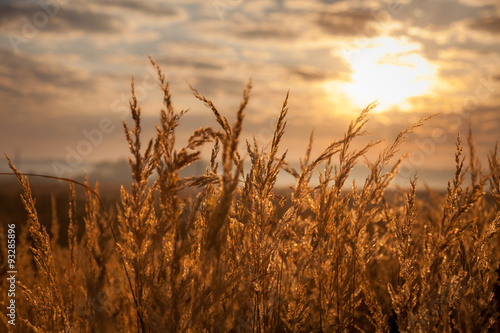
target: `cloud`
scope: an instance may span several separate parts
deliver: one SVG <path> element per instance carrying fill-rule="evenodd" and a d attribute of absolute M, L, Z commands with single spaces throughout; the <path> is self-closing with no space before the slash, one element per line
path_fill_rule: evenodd
<path fill-rule="evenodd" d="M 329 12 L 319 13 L 316 24 L 326 32 L 332 35 L 339 36 L 352 36 L 361 35 L 369 37 L 374 37 L 380 34 L 379 28 L 372 24 L 377 22 L 373 12 L 365 10 L 357 9 L 353 9 L 349 11 Z"/>
<path fill-rule="evenodd" d="M 231 96 L 240 96 L 242 90 L 245 86 L 245 82 L 236 79 L 219 77 L 211 76 L 197 76 L 190 84 L 197 89 L 200 93 L 204 95 L 210 99 L 212 96 L 220 94 Z M 215 99 L 213 103 L 218 103 Z"/>
<path fill-rule="evenodd" d="M 258 27 L 246 28 L 240 30 L 234 33 L 240 38 L 255 39 L 292 39 L 298 37 L 297 33 L 294 32 L 280 25 L 269 26 L 265 26 L 259 25 Z"/>
<path fill-rule="evenodd" d="M 471 22 L 470 21 L 469 27 L 473 29 L 487 32 L 493 34 L 500 34 L 500 17 L 483 17 L 485 18 L 480 18 L 476 19 Z"/>
<path fill-rule="evenodd" d="M 157 62 L 165 64 L 166 68 L 172 68 L 172 66 L 187 67 L 198 70 L 221 70 L 225 67 L 216 62 L 208 59 L 197 58 L 183 57 L 169 57 L 167 58 L 159 58 Z"/>
<path fill-rule="evenodd" d="M 58 95 L 59 90 L 66 91 L 64 90 L 84 89 L 89 88 L 91 84 L 89 80 L 86 76 L 85 72 L 78 72 L 62 65 L 41 61 L 32 56 L 24 55 L 16 55 L 10 51 L 0 50 L 0 68 L 2 68 L 2 77 L 0 81 L 0 97 L 4 100 L 12 100 L 16 98 L 34 98 L 33 102 L 39 102 L 43 100 L 50 100 L 51 96 Z M 26 100 L 21 101 L 21 105 L 25 104 Z"/>
<path fill-rule="evenodd" d="M 133 11 L 156 16 L 177 16 L 177 11 L 172 8 L 149 2 L 140 1 L 122 0 L 107 0 L 103 1 L 95 1 L 95 3 L 106 6 L 133 10 Z"/>
<path fill-rule="evenodd" d="M 91 33 L 115 33 L 120 31 L 120 26 L 125 24 L 116 17 L 102 12 L 97 12 L 85 9 L 67 8 L 59 6 L 45 7 L 36 4 L 18 5 L 11 4 L 0 6 L 0 27 L 7 27 L 11 29 L 17 29 L 30 23 L 35 27 L 45 31 L 61 33 L 65 33 L 69 31 L 83 31 Z"/>
<path fill-rule="evenodd" d="M 343 79 L 341 73 L 337 72 L 333 72 L 322 69 L 317 68 L 310 66 L 291 66 L 287 68 L 290 74 L 296 78 L 300 78 L 301 80 L 309 82 L 330 80 L 333 79 Z"/>
<path fill-rule="evenodd" d="M 273 117 L 278 114 L 287 90 L 291 91 L 288 129 L 283 148 L 290 148 L 289 159 L 295 159 L 305 151 L 310 131 L 314 129 L 318 149 L 324 148 L 333 139 L 342 137 L 348 123 L 358 112 L 340 89 L 350 78 L 352 63 L 340 56 L 339 50 L 352 45 L 358 49 L 368 44 L 357 44 L 357 40 L 378 36 L 382 32 L 395 39 L 406 36 L 409 43 L 421 43 L 425 57 L 440 69 L 438 85 L 434 93 L 411 100 L 412 112 L 374 114 L 367 126 L 381 138 L 392 138 L 424 111 L 428 114 L 449 110 L 446 103 L 461 102 L 468 96 L 473 96 L 478 83 L 474 71 L 497 74 L 495 83 L 500 79 L 496 66 L 500 58 L 495 39 L 498 35 L 498 18 L 482 17 L 494 0 L 481 0 L 482 6 L 468 6 L 473 0 L 407 1 L 401 5 L 401 12 L 380 16 L 389 10 L 385 1 L 358 0 L 348 1 L 222 1 L 235 4 L 219 17 L 212 1 L 177 0 L 168 2 L 161 0 L 143 2 L 128 0 L 73 0 L 51 17 L 39 35 L 17 55 L 1 49 L 9 50 L 8 32 L 21 33 L 22 23 L 44 12 L 37 0 L 29 0 L 0 5 L 0 78 L 0 142 L 6 150 L 12 151 L 13 141 L 27 156 L 64 158 L 66 145 L 74 147 L 82 138 L 81 130 L 95 128 L 103 116 L 114 117 L 118 129 L 89 158 L 116 158 L 127 153 L 117 114 L 113 114 L 113 101 L 119 97 L 121 106 L 127 109 L 131 75 L 135 77 L 138 89 L 149 76 L 147 54 L 158 61 L 170 81 L 176 109 L 192 108 L 180 124 L 178 135 L 187 136 L 193 129 L 213 123 L 213 114 L 192 96 L 186 81 L 214 102 L 223 114 L 231 118 L 241 99 L 241 94 L 249 77 L 253 77 L 253 89 L 244 126 L 245 139 L 256 133 L 259 142 L 268 143 L 274 126 Z M 487 144 L 498 137 L 498 97 L 490 97 L 487 110 L 474 112 L 471 116 L 479 140 Z M 149 81 L 148 96 L 142 102 L 146 138 L 153 134 L 162 93 Z M 438 148 L 450 152 L 452 161 L 455 132 L 449 132 L 449 141 Z M 430 122 L 421 132 L 429 136 L 437 125 Z M 57 0 L 41 0 L 46 3 Z"/>
<path fill-rule="evenodd" d="M 417 1 L 414 1 L 401 7 L 401 12 L 396 14 L 392 15 L 392 19 L 407 23 L 405 25 L 407 28 L 409 24 L 414 27 L 425 27 L 429 25 L 440 26 L 446 26 L 463 19 L 480 15 L 483 11 L 492 9 L 493 7 L 483 3 L 481 6 L 471 7 L 453 0 L 443 0 L 439 1 L 431 0 L 421 0 Z"/>
<path fill-rule="evenodd" d="M 490 5 L 498 5 L 498 1 L 496 0 L 460 0 L 458 1 L 469 6 L 474 7 Z"/>

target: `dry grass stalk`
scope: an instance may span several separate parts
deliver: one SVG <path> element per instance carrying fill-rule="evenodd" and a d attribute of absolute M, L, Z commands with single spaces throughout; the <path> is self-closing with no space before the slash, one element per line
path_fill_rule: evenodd
<path fill-rule="evenodd" d="M 333 141 L 316 156 L 312 156 L 313 134 L 297 171 L 287 160 L 287 151 L 281 152 L 280 144 L 285 134 L 289 93 L 284 99 L 269 147 L 260 147 L 256 139 L 245 143 L 251 166 L 245 171 L 239 149 L 244 118 L 252 87 L 251 80 L 246 86 L 233 124 L 229 123 L 212 101 L 192 87 L 193 95 L 211 110 L 220 128 L 201 128 L 193 132 L 182 148 L 176 138 L 176 130 L 186 112 L 174 110 L 169 85 L 158 64 L 150 59 L 157 72 L 163 103 L 155 138 L 141 146 L 141 111 L 132 81 L 130 108 L 133 125 L 123 122 L 125 137 L 130 148 L 131 190 L 121 189 L 121 204 L 115 213 L 100 201 L 98 188 L 75 182 L 86 189 L 83 224 L 76 209 L 77 197 L 72 183 L 69 210 L 68 246 L 60 245 L 56 205 L 53 201 L 52 241 L 39 221 L 27 179 L 9 162 L 23 189 L 22 198 L 30 220 L 28 229 L 20 234 L 20 243 L 31 238 L 36 280 L 23 275 L 22 288 L 25 296 L 19 301 L 20 331 L 97 332 L 115 330 L 130 332 L 328 332 L 386 331 L 417 332 L 484 330 L 494 325 L 498 317 L 493 291 L 496 282 L 495 269 L 500 258 L 497 233 L 500 226 L 500 166 L 496 148 L 488 157 L 488 172 L 482 171 L 470 132 L 468 137 L 469 159 L 465 159 L 460 136 L 456 143 L 455 173 L 444 196 L 429 189 L 427 201 L 417 189 L 417 176 L 409 180 L 409 189 L 392 199 L 386 194 L 404 159 L 398 150 L 427 118 L 407 127 L 367 165 L 369 173 L 364 182 L 354 182 L 347 188 L 353 168 L 380 142 L 370 142 L 354 150 L 356 138 L 367 135 L 364 129 L 375 103 L 368 105 L 348 127 L 342 138 Z M 200 158 L 200 149 L 206 144 L 213 144 L 210 162 L 204 175 L 182 178 L 180 171 Z M 278 195 L 275 189 L 278 177 L 284 169 L 296 179 L 289 196 Z M 25 273 L 31 271 L 31 258 L 23 253 L 19 263 Z M 78 225 L 86 225 L 83 239 L 78 237 Z M 318 176 L 318 186 L 309 184 L 316 171 Z M 196 195 L 186 196 L 183 190 L 196 190 Z M 487 198 L 487 182 L 493 201 Z M 3 314 L 1 325 L 8 326 Z"/>

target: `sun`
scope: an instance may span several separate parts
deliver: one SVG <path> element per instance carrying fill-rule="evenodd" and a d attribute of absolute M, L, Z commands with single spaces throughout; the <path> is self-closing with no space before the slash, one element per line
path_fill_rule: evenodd
<path fill-rule="evenodd" d="M 372 40 L 369 46 L 352 53 L 347 60 L 350 64 L 352 72 L 350 81 L 339 88 L 354 105 L 362 108 L 377 99 L 380 103 L 376 110 L 382 112 L 394 108 L 405 110 L 411 108 L 407 100 L 411 97 L 416 97 L 428 93 L 435 78 L 435 67 L 420 54 L 420 45 L 401 40 L 385 37 L 381 37 Z"/>

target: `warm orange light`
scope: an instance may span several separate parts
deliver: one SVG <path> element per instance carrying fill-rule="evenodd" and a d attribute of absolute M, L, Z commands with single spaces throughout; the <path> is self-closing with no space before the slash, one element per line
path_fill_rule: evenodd
<path fill-rule="evenodd" d="M 347 60 L 350 64 L 352 71 L 350 82 L 340 87 L 343 92 L 356 106 L 361 108 L 378 99 L 380 103 L 375 111 L 381 112 L 395 106 L 402 110 L 409 109 L 408 98 L 418 96 L 429 92 L 435 76 L 435 68 L 419 53 L 420 45 L 386 37 L 382 37 L 373 40 L 368 47 L 351 54 Z"/>

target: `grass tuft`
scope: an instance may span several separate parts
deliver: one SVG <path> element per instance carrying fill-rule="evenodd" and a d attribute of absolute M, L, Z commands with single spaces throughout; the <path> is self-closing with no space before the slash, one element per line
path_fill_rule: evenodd
<path fill-rule="evenodd" d="M 367 135 L 364 128 L 377 102 L 367 106 L 339 137 L 313 156 L 314 134 L 296 170 L 287 160 L 287 151 L 280 146 L 286 132 L 289 92 L 283 100 L 270 144 L 261 148 L 255 138 L 241 147 L 241 135 L 252 88 L 251 80 L 247 83 L 232 125 L 211 100 L 192 87 L 193 95 L 212 111 L 219 128 L 204 127 L 194 131 L 184 143 L 177 142 L 176 131 L 186 111 L 174 108 L 169 85 L 159 65 L 150 58 L 158 76 L 158 83 L 163 95 L 156 135 L 143 145 L 140 108 L 132 79 L 130 105 L 131 119 L 122 123 L 130 154 L 131 187 L 122 186 L 120 204 L 107 207 L 100 199 L 98 186 L 62 179 L 71 183 L 67 231 L 57 216 L 58 203 L 52 198 L 51 237 L 39 220 L 28 180 L 6 157 L 22 188 L 21 198 L 29 219 L 28 228 L 18 234 L 18 244 L 31 244 L 31 253 L 20 251 L 16 265 L 21 268 L 17 308 L 18 326 L 9 326 L 5 313 L 0 314 L 0 331 L 19 332 L 354 332 L 467 332 L 499 330 L 499 289 L 498 282 L 500 209 L 500 165 L 497 147 L 489 154 L 487 171 L 479 163 L 471 131 L 467 137 L 468 159 L 459 134 L 456 141 L 455 172 L 443 196 L 428 188 L 424 196 L 420 190 L 417 175 L 409 180 L 409 188 L 394 196 L 388 195 L 388 190 L 405 158 L 399 151 L 411 134 L 424 124 L 428 117 L 403 129 L 371 162 L 366 159 L 367 153 L 377 149 L 380 142 L 370 141 L 358 149 L 353 148 L 355 139 Z M 182 177 L 180 171 L 199 159 L 204 146 L 211 148 L 211 159 L 203 175 Z M 296 182 L 286 195 L 276 189 L 277 179 L 282 171 L 292 174 Z M 346 190 L 353 168 L 364 159 L 368 169 L 367 178 L 356 181 Z M 78 212 L 75 184 L 86 191 L 82 217 Z M 246 171 L 240 151 L 248 152 L 250 167 Z M 2 276 L 6 275 L 5 250 L 2 246 Z M 63 231 L 67 233 L 68 244 L 62 244 L 59 238 Z M 6 293 L 1 293 L 0 302 L 4 307 L 8 301 Z M 317 186 L 311 185 L 313 177 L 317 177 Z M 6 279 L 2 278 L 1 286 L 5 291 Z"/>

